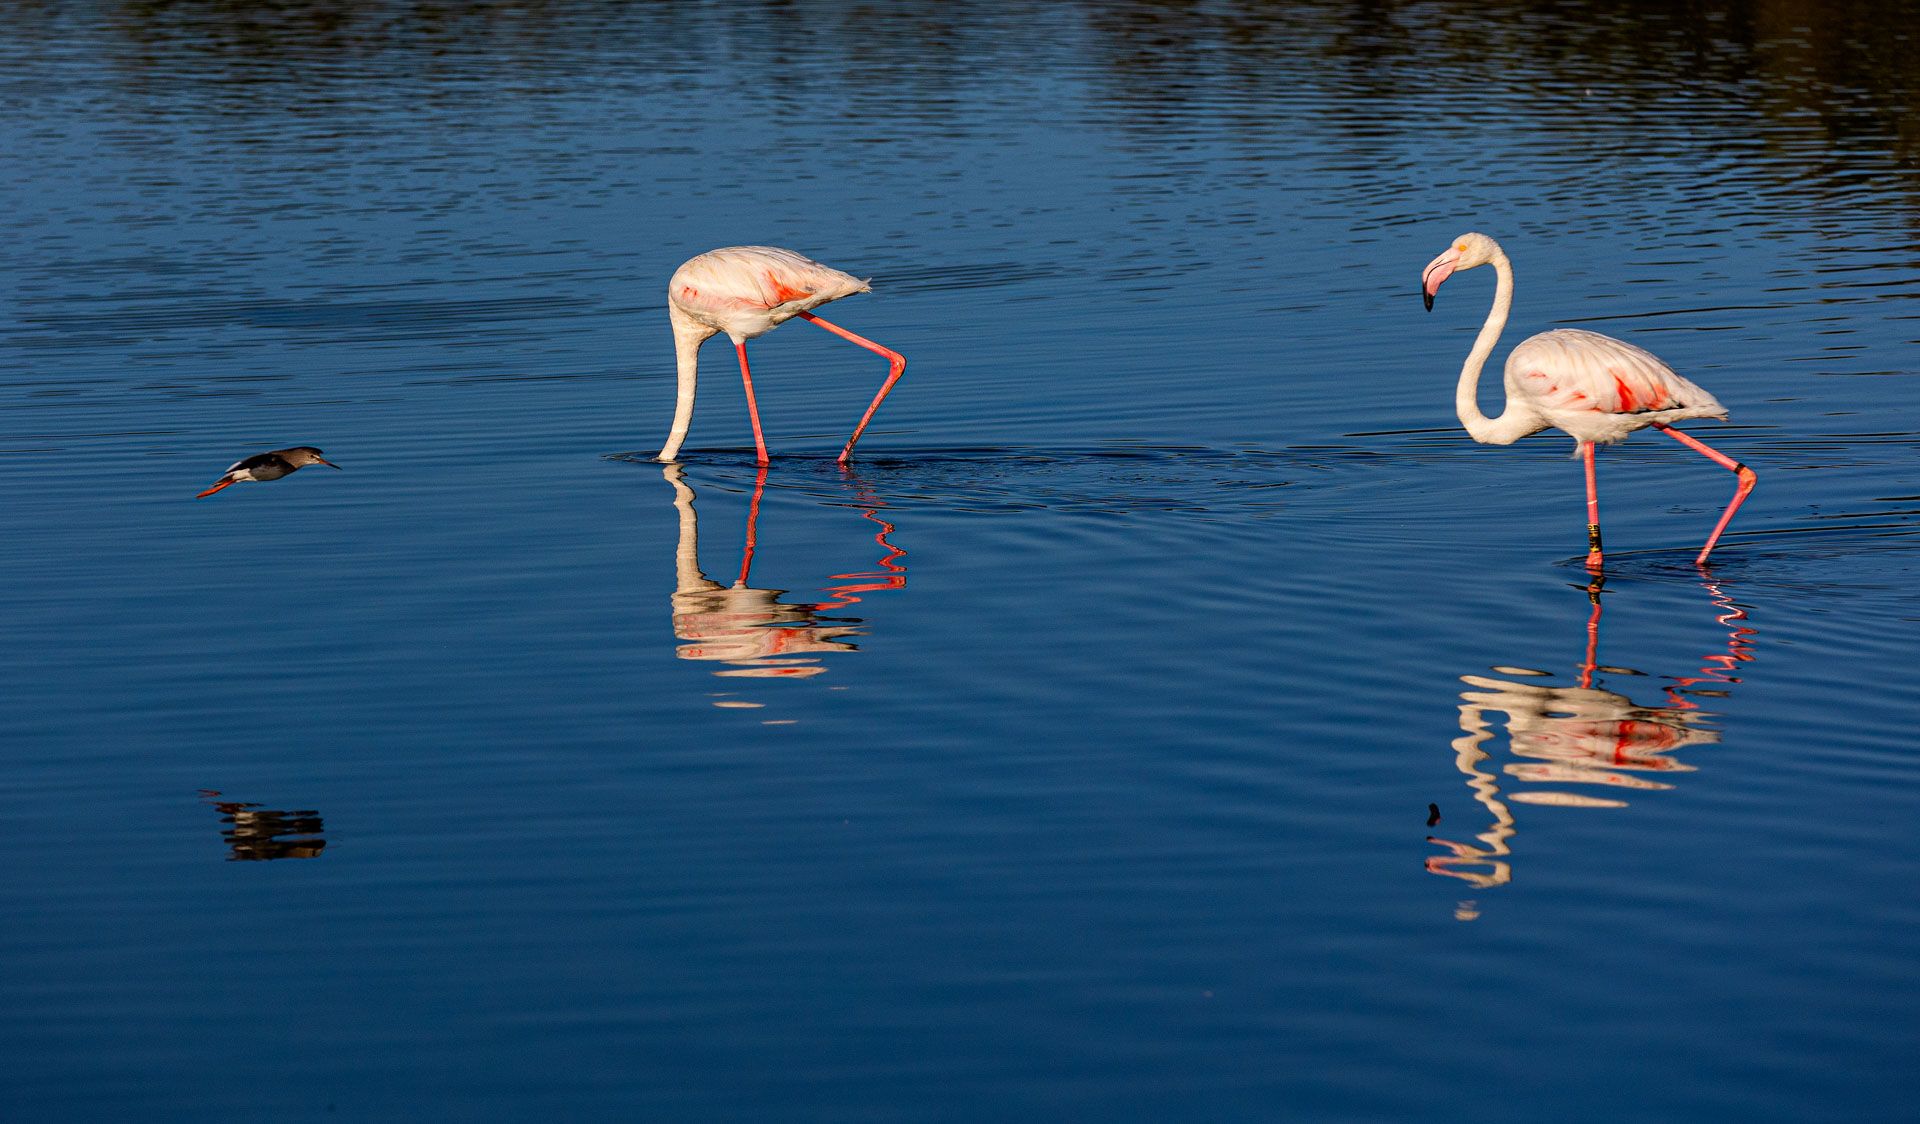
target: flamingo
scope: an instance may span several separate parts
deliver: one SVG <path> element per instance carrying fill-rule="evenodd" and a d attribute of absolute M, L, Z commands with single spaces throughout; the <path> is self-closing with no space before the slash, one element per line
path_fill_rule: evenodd
<path fill-rule="evenodd" d="M 1510 260 L 1491 236 L 1466 232 L 1424 268 L 1422 296 L 1429 312 L 1438 288 L 1453 273 L 1492 263 L 1498 279 L 1492 308 L 1462 369 L 1455 404 L 1461 423 L 1477 443 L 1503 445 L 1548 428 L 1557 428 L 1576 439 L 1576 455 L 1584 460 L 1588 508 L 1589 570 L 1601 567 L 1602 555 L 1594 461 L 1596 445 L 1616 442 L 1649 425 L 1737 474 L 1737 491 L 1694 562 L 1702 567 L 1734 514 L 1754 488 L 1758 478 L 1752 469 L 1674 427 L 1673 422 L 1694 418 L 1726 419 L 1727 411 L 1711 394 L 1678 374 L 1650 352 L 1611 337 L 1580 329 L 1557 329 L 1534 335 L 1513 348 L 1505 369 L 1506 406 L 1498 418 L 1487 418 L 1477 407 L 1477 385 L 1483 367 L 1505 325 L 1512 303 L 1513 277 Z"/>
<path fill-rule="evenodd" d="M 710 336 L 724 332 L 732 340 L 738 355 L 760 465 L 769 464 L 744 343 L 797 316 L 888 359 L 890 373 L 837 459 L 842 465 L 848 461 L 859 438 L 907 364 L 900 354 L 812 314 L 812 309 L 840 298 L 871 290 L 868 282 L 785 249 L 762 246 L 743 246 L 710 250 L 683 263 L 670 279 L 668 309 L 674 333 L 678 367 L 678 391 L 672 431 L 657 459 L 662 462 L 674 462 L 688 429 L 694 404 L 698 348 Z"/>

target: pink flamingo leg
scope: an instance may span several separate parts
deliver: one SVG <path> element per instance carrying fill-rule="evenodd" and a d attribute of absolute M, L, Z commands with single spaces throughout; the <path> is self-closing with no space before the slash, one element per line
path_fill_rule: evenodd
<path fill-rule="evenodd" d="M 1655 423 L 1655 428 L 1737 474 L 1738 481 L 1735 495 L 1724 512 L 1696 560 L 1696 566 L 1704 566 L 1710 553 L 1737 510 L 1753 490 L 1757 482 L 1757 474 L 1750 468 L 1707 445 L 1703 442 L 1668 425 Z"/>
<path fill-rule="evenodd" d="M 839 463 L 844 464 L 850 459 L 855 445 L 885 397 L 904 372 L 906 364 L 904 357 L 894 351 L 829 322 L 808 312 L 799 312 L 799 316 L 851 342 L 887 358 L 890 366 L 890 373 L 855 429 L 838 459 Z"/>
<path fill-rule="evenodd" d="M 1602 564 L 1602 554 L 1595 468 L 1595 445 L 1586 442 L 1582 447 L 1587 495 L 1589 550 L 1586 564 L 1590 571 L 1598 571 Z"/>
<path fill-rule="evenodd" d="M 757 450 L 757 463 L 762 466 L 769 465 L 769 460 L 762 433 L 761 423 L 757 411 L 757 406 L 744 343 L 736 343 L 750 417 Z"/>

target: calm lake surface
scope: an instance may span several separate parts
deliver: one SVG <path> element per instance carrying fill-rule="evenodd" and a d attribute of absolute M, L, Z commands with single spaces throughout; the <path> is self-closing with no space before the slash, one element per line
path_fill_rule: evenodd
<path fill-rule="evenodd" d="M 1911 1119 L 1920 1100 L 1920 687 L 1920 16 L 1909 5 L 1771 3 L 887 4 L 14 4 L 0 11 L 0 622 L 0 762 L 0 1114 L 9 1119 L 1259 1120 Z M 1609 569 L 1589 588 L 1581 472 L 1561 434 L 1482 448 L 1454 420 L 1453 380 L 1493 297 L 1490 270 L 1460 275 L 1422 312 L 1420 267 L 1467 229 L 1501 238 L 1519 276 L 1515 314 L 1481 395 L 1495 413 L 1505 350 L 1535 330 L 1584 326 L 1647 346 L 1729 405 L 1733 421 L 1689 427 L 1760 474 L 1708 574 L 1690 562 L 1733 487 L 1728 472 L 1650 432 L 1598 457 Z M 774 464 L 759 480 L 731 349 L 715 341 L 683 464 L 656 464 L 675 389 L 665 279 L 693 253 L 736 243 L 784 245 L 874 281 L 826 314 L 911 362 L 846 473 L 832 459 L 886 371 L 883 361 L 798 321 L 750 345 Z M 242 455 L 302 443 L 343 465 L 192 498 Z"/>

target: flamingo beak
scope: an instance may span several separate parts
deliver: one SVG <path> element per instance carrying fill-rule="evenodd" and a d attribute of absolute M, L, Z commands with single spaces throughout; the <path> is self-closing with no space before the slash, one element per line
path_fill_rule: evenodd
<path fill-rule="evenodd" d="M 1427 310 L 1431 311 L 1435 295 L 1439 287 L 1456 269 L 1461 255 L 1458 250 L 1450 248 L 1428 264 L 1423 273 L 1422 297 Z"/>

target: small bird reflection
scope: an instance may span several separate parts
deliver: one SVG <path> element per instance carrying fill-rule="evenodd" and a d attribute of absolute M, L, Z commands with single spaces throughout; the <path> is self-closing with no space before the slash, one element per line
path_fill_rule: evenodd
<path fill-rule="evenodd" d="M 760 467 L 749 504 L 743 552 L 738 577 L 730 587 L 709 579 L 700 566 L 696 495 L 679 464 L 663 465 L 663 476 L 674 489 L 679 528 L 672 624 L 675 636 L 684 642 L 675 651 L 681 659 L 721 662 L 717 677 L 806 678 L 826 672 L 822 655 L 858 650 L 850 638 L 864 634 L 861 618 L 826 615 L 861 601 L 861 594 L 906 587 L 905 551 L 888 540 L 896 528 L 877 514 L 885 505 L 862 486 L 856 494 L 864 517 L 879 527 L 873 539 L 884 551 L 875 570 L 830 575 L 838 584 L 823 588 L 829 599 L 812 603 L 784 601 L 786 590 L 750 586 L 758 517 L 768 469 Z"/>
<path fill-rule="evenodd" d="M 338 465 L 324 459 L 321 449 L 309 446 L 299 446 L 257 454 L 234 463 L 218 481 L 194 497 L 204 498 L 236 483 L 277 480 L 307 466 L 319 464 L 338 469 Z"/>
<path fill-rule="evenodd" d="M 1575 686 L 1556 686 L 1525 680 L 1548 673 L 1516 668 L 1493 668 L 1509 678 L 1472 675 L 1460 677 L 1469 689 L 1461 692 L 1460 725 L 1464 735 L 1453 742 L 1457 765 L 1474 797 L 1493 817 L 1490 826 L 1469 843 L 1428 836 L 1428 841 L 1448 852 L 1427 858 L 1426 870 L 1485 889 L 1512 881 L 1510 841 L 1518 830 L 1509 803 L 1588 808 L 1626 807 L 1617 794 L 1671 789 L 1671 778 L 1695 769 L 1673 755 L 1690 747 L 1719 742 L 1720 733 L 1703 725 L 1707 717 L 1692 696 L 1725 698 L 1738 664 L 1752 660 L 1752 630 L 1741 623 L 1747 616 L 1715 582 L 1703 583 L 1727 632 L 1726 650 L 1707 657 L 1698 675 L 1671 679 L 1662 703 L 1641 705 L 1624 694 L 1595 686 L 1595 676 L 1636 676 L 1642 673 L 1597 663 L 1604 578 L 1596 578 L 1586 589 L 1592 604 L 1585 653 Z M 1502 793 L 1498 777 L 1483 767 L 1492 757 L 1484 745 L 1498 734 L 1488 711 L 1503 711 L 1512 761 L 1501 766 L 1500 774 L 1527 785 L 1553 785 Z M 1563 790 L 1563 785 L 1598 786 L 1611 795 Z M 1463 908 L 1455 914 L 1465 921 L 1479 916 L 1478 908 Z"/>
<path fill-rule="evenodd" d="M 259 804 L 220 799 L 223 793 L 215 790 L 202 790 L 200 796 L 221 813 L 222 835 L 229 847 L 228 861 L 266 861 L 280 859 L 318 857 L 325 847 L 323 820 L 315 809 L 295 811 L 268 809 Z"/>

